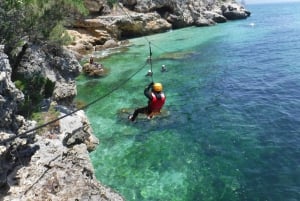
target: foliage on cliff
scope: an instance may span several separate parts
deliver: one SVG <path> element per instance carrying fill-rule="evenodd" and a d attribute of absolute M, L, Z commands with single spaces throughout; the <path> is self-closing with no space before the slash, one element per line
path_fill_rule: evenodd
<path fill-rule="evenodd" d="M 20 46 L 25 40 L 34 43 L 38 43 L 46 41 L 56 44 L 63 44 L 67 39 L 62 24 L 68 19 L 72 19 L 71 15 L 83 14 L 87 12 L 84 7 L 83 0 L 7 0 L 3 1 L 0 1 L 0 43 L 5 44 L 7 54 L 16 47 Z"/>

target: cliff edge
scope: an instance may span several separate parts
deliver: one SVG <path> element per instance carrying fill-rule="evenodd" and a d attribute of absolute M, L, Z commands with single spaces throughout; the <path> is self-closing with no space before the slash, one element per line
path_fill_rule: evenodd
<path fill-rule="evenodd" d="M 81 67 L 75 58 L 65 50 L 56 55 L 49 52 L 49 48 L 32 46 L 28 45 L 19 52 L 20 57 L 18 67 L 15 71 L 21 73 L 25 76 L 34 77 L 33 75 L 37 74 L 50 80 L 55 84 L 52 97 L 48 100 L 48 104 L 42 105 L 35 105 L 35 107 L 42 107 L 40 114 L 43 114 L 46 121 L 52 121 L 52 124 L 41 126 L 35 121 L 28 121 L 22 116 L 18 114 L 18 109 L 26 97 L 15 85 L 10 78 L 17 72 L 13 72 L 7 56 L 3 51 L 4 47 L 0 45 L 0 113 L 1 113 L 0 126 L 0 200 L 6 201 L 19 200 L 104 200 L 112 200 L 121 201 L 125 199 L 111 189 L 102 185 L 95 177 L 94 170 L 89 157 L 89 151 L 93 151 L 99 142 L 93 134 L 87 118 L 82 110 L 80 110 L 68 116 L 74 109 L 68 103 L 76 94 L 76 87 L 74 83 L 74 76 L 78 75 Z M 58 121 L 53 120 L 62 116 L 66 116 Z"/>

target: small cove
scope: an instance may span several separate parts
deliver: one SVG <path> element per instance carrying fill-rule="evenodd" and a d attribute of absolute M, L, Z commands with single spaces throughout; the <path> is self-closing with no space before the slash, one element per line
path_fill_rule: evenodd
<path fill-rule="evenodd" d="M 78 95 L 77 99 L 87 103 L 100 97 L 105 96 L 102 100 L 87 109 L 86 113 L 101 144 L 91 154 L 97 177 L 101 182 L 115 189 L 128 200 L 148 201 L 153 200 L 179 200 L 295 200 L 300 199 L 299 163 L 300 101 L 300 54 L 299 22 L 292 19 L 299 19 L 299 14 L 291 11 L 300 4 L 253 5 L 249 8 L 253 14 L 246 20 L 231 22 L 211 27 L 200 28 L 192 27 L 160 34 L 130 40 L 132 44 L 124 51 L 118 50 L 113 54 L 99 61 L 109 68 L 109 75 L 100 79 L 81 76 L 77 78 Z M 142 68 L 149 54 L 148 40 L 150 41 L 153 53 L 153 62 L 154 80 L 163 83 L 167 97 L 166 110 L 169 115 L 148 120 L 141 117 L 133 125 L 118 112 L 123 108 L 133 108 L 145 105 L 147 101 L 143 94 L 143 89 L 152 80 L 144 75 L 149 69 L 148 65 Z M 162 74 L 159 69 L 164 64 L 169 70 Z M 279 7 L 284 8 L 282 17 L 276 15 Z M 106 55 L 106 52 L 96 52 L 96 56 Z M 128 78 L 138 71 L 127 83 Z"/>

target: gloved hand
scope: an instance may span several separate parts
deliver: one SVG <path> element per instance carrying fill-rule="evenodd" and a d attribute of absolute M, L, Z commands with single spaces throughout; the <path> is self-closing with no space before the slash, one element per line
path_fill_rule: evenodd
<path fill-rule="evenodd" d="M 147 88 L 149 89 L 152 88 L 152 87 L 154 83 L 155 82 L 151 82 L 148 86 Z"/>

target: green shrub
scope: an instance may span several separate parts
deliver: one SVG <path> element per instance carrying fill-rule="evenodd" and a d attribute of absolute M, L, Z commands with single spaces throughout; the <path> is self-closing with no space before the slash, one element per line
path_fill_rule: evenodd
<path fill-rule="evenodd" d="M 44 76 L 39 75 L 35 75 L 30 79 L 16 80 L 15 83 L 16 87 L 22 91 L 25 97 L 24 103 L 20 106 L 19 111 L 24 116 L 28 117 L 35 112 L 41 111 L 40 110 L 40 104 L 43 99 L 49 98 L 52 96 L 55 86 L 55 82 L 53 82 L 47 78 L 42 77 Z"/>
<path fill-rule="evenodd" d="M 118 3 L 117 2 L 117 0 L 107 0 L 107 2 L 110 8 L 113 8 L 114 4 Z"/>
<path fill-rule="evenodd" d="M 56 120 L 59 116 L 60 114 L 59 112 L 55 110 L 53 106 L 50 106 L 49 110 L 46 112 L 38 112 L 32 113 L 31 118 L 31 119 L 36 121 L 38 126 L 40 126 L 52 121 Z M 47 133 L 55 133 L 55 131 L 59 129 L 59 121 L 56 121 L 38 130 L 39 135 L 40 134 Z"/>
<path fill-rule="evenodd" d="M 25 83 L 20 80 L 16 80 L 14 83 L 17 89 L 22 90 L 20 91 L 24 91 L 24 90 L 26 87 L 26 83 Z"/>
<path fill-rule="evenodd" d="M 50 98 L 52 96 L 55 86 L 55 82 L 53 82 L 47 78 L 44 86 L 44 94 L 45 98 Z"/>
<path fill-rule="evenodd" d="M 49 35 L 49 40 L 54 42 L 58 42 L 59 44 L 68 45 L 72 43 L 73 41 L 69 34 L 66 31 L 62 23 L 59 23 L 52 29 Z"/>
<path fill-rule="evenodd" d="M 10 54 L 10 51 L 16 48 L 20 41 L 24 41 L 25 40 L 34 43 L 54 42 L 57 44 L 63 45 L 70 40 L 66 34 L 64 34 L 63 27 L 65 21 L 73 18 L 69 16 L 71 15 L 75 16 L 86 15 L 88 12 L 84 5 L 84 0 L 0 0 L 0 43 L 5 45 L 6 49 L 6 53 Z"/>

